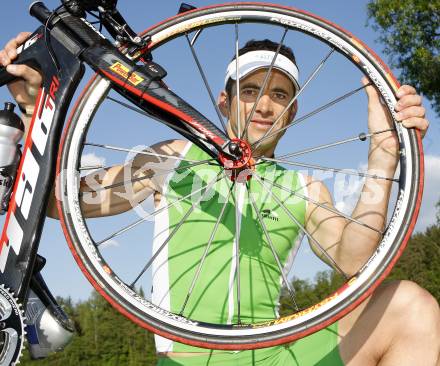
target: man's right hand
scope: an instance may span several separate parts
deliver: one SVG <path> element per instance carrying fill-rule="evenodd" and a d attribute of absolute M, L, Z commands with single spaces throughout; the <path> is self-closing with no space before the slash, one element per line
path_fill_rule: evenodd
<path fill-rule="evenodd" d="M 8 85 L 9 90 L 16 101 L 22 108 L 26 110 L 27 114 L 31 114 L 34 108 L 39 88 L 42 82 L 42 78 L 39 72 L 26 65 L 13 65 L 10 63 L 17 58 L 17 54 L 16 49 L 28 39 L 31 33 L 27 32 L 22 32 L 8 42 L 2 51 L 0 51 L 0 64 L 6 67 L 7 72 L 20 78 Z"/>

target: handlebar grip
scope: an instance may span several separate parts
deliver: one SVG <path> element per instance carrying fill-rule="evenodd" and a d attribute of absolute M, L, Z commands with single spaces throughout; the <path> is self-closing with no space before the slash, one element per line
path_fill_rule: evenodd
<path fill-rule="evenodd" d="M 70 14 L 69 12 L 65 10 L 58 12 L 49 26 L 51 28 L 58 27 L 62 29 L 63 33 L 66 33 L 72 36 L 77 41 L 81 42 L 82 45 L 87 47 L 95 44 L 101 40 L 101 36 L 89 25 L 86 25 L 86 23 L 78 17 Z M 34 1 L 29 8 L 30 15 L 38 19 L 44 26 L 54 13 L 49 10 L 42 1 Z"/>
<path fill-rule="evenodd" d="M 0 87 L 9 83 L 17 79 L 17 77 L 7 72 L 5 67 L 0 67 Z"/>
<path fill-rule="evenodd" d="M 51 14 L 50 10 L 46 7 L 42 1 L 35 1 L 30 5 L 29 10 L 30 15 L 36 18 L 43 24 L 45 24 L 51 15 Z"/>

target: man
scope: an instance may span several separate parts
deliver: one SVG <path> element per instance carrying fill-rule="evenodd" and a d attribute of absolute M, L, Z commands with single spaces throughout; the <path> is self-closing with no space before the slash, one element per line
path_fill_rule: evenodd
<path fill-rule="evenodd" d="M 253 351 L 233 352 L 214 352 L 181 345 L 157 338 L 160 365 L 244 364 L 316 365 L 439 365 L 440 314 L 437 302 L 431 295 L 415 284 L 407 281 L 399 281 L 380 286 L 375 293 L 356 309 L 332 326 L 287 346 Z M 303 215 L 301 221 L 328 253 L 328 258 L 312 244 L 312 249 L 330 265 L 336 263 L 346 274 L 355 273 L 374 251 L 379 238 L 375 232 L 352 224 L 312 203 L 296 202 L 295 213 Z M 269 41 L 249 42 L 240 52 L 240 95 L 236 95 L 234 61 L 229 65 L 225 89 L 219 96 L 219 107 L 228 120 L 228 133 L 230 137 L 238 136 L 253 108 L 269 65 L 277 45 Z M 245 137 L 251 144 L 261 138 L 280 116 L 280 121 L 274 130 L 278 130 L 292 121 L 296 113 L 296 104 L 281 117 L 282 111 L 298 89 L 298 73 L 294 57 L 290 49 L 282 47 L 276 66 L 258 103 Z M 153 270 L 153 299 L 161 305 L 175 311 L 185 296 L 174 290 L 188 283 L 190 276 L 184 272 L 191 267 L 194 272 L 194 258 L 200 258 L 195 237 L 187 251 L 194 251 L 193 257 L 182 257 L 182 251 L 158 257 L 158 263 Z M 198 302 L 189 303 L 185 311 L 208 322 L 213 315 L 221 322 L 237 321 L 237 302 L 232 296 L 234 284 L 216 311 L 204 313 L 205 309 L 219 300 L 215 296 L 217 287 L 204 282 L 194 294 Z M 164 180 L 133 184 L 134 197 L 130 201 L 119 196 L 104 200 L 99 204 L 84 204 L 83 209 L 87 216 L 111 215 L 131 209 L 133 200 L 138 203 L 153 193 L 158 205 L 162 204 Z M 242 228 L 240 240 L 240 262 L 251 263 L 256 257 L 260 263 L 274 260 L 264 256 L 263 233 L 253 234 L 251 218 L 259 215 L 251 209 L 265 205 L 261 195 L 253 201 L 241 194 L 241 205 L 252 214 L 242 216 Z M 398 90 L 397 118 L 406 128 L 419 128 L 424 135 L 428 126 L 421 100 L 412 87 L 405 85 Z M 392 176 L 397 164 L 397 140 L 390 133 L 378 135 L 370 141 L 368 168 L 382 171 L 383 175 Z M 31 112 L 35 101 L 35 91 L 41 83 L 41 78 L 37 72 L 23 66 L 8 67 L 9 72 L 24 79 L 9 86 L 17 102 L 27 111 Z M 277 167 L 276 178 L 291 174 L 291 189 L 303 189 L 303 193 L 315 201 L 331 205 L 331 197 L 324 184 L 309 177 Z M 260 319 L 274 314 L 279 280 L 263 283 L 269 286 L 268 304 L 262 304 L 261 297 L 255 305 L 251 300 L 258 300 L 258 295 L 246 295 L 241 298 L 242 318 Z M 372 203 L 360 199 L 352 215 L 380 230 L 385 224 L 387 199 Z M 390 122 L 374 88 L 368 85 L 369 129 L 375 131 L 387 128 Z M 189 158 L 201 158 L 204 153 L 195 146 L 179 140 L 154 145 L 156 151 Z M 21 34 L 10 41 L 0 55 L 0 62 L 6 66 L 16 57 L 15 50 L 29 34 Z M 263 142 L 254 153 L 255 159 L 259 156 L 273 157 L 281 133 Z M 259 281 L 263 281 L 264 268 L 241 281 L 242 289 L 261 291 Z M 116 166 L 106 170 L 102 185 L 120 181 L 124 167 Z M 215 207 L 211 213 L 206 210 L 202 209 L 192 229 L 199 233 L 203 216 L 211 220 L 220 207 Z M 291 239 L 300 239 L 300 230 L 291 223 L 288 227 L 281 218 L 281 227 Z M 287 264 L 291 247 L 276 240 L 283 266 Z M 149 162 L 144 156 L 137 156 L 130 165 L 134 172 Z M 374 182 L 379 184 L 384 198 L 388 197 L 391 186 L 388 182 Z M 169 187 L 177 195 L 183 195 L 182 185 L 174 184 L 171 176 Z M 165 276 L 169 277 L 161 293 L 154 284 Z M 218 245 L 210 263 L 215 265 L 215 258 L 222 256 L 223 247 Z M 168 213 L 169 228 L 178 220 L 178 214 Z M 372 190 L 372 182 L 366 179 L 363 189 L 364 193 Z M 267 166 L 260 164 L 255 173 L 264 176 Z M 228 275 L 234 271 L 233 259 L 229 253 Z M 157 234 L 153 250 L 157 250 L 163 239 Z M 192 176 L 184 177 L 191 183 L 200 173 L 195 169 Z M 214 272 L 210 278 L 221 282 L 226 280 Z M 252 177 L 248 186 L 258 189 L 258 182 Z M 48 211 L 54 218 L 57 214 L 53 202 Z M 226 238 L 230 249 L 235 237 Z M 233 211 L 224 220 L 234 220 Z M 183 237 L 187 232 L 183 227 L 179 232 Z M 168 249 L 173 250 L 173 245 L 169 242 Z M 241 113 L 237 119 L 237 106 Z"/>

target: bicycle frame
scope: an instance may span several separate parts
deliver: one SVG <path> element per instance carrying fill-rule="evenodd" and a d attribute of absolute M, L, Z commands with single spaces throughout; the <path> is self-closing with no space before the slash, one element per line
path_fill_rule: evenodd
<path fill-rule="evenodd" d="M 226 149 L 230 142 L 227 136 L 206 118 L 175 94 L 168 90 L 161 80 L 165 73 L 160 66 L 152 62 L 148 62 L 144 65 L 138 65 L 123 54 L 85 19 L 75 17 L 66 12 L 51 14 L 42 2 L 32 4 L 30 13 L 44 24 L 17 50 L 19 55 L 15 63 L 28 65 L 40 71 L 44 75 L 25 143 L 0 241 L 0 281 L 12 290 L 21 302 L 25 304 L 28 289 L 46 216 L 46 211 L 53 184 L 55 180 L 56 163 L 61 135 L 68 108 L 75 92 L 84 74 L 84 63 L 111 81 L 115 90 L 151 116 L 163 121 L 210 154 L 214 158 L 218 159 L 220 154 L 232 156 Z M 16 79 L 0 67 L 0 87 Z M 46 46 L 48 41 L 52 54 Z M 55 54 L 57 63 L 52 58 Z"/>

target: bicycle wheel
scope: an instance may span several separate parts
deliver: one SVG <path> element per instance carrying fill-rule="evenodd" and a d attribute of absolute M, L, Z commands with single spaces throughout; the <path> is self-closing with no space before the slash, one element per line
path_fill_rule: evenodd
<path fill-rule="evenodd" d="M 133 321 L 156 334 L 190 345 L 216 349 L 251 349 L 271 346 L 295 340 L 322 329 L 346 314 L 367 298 L 391 270 L 404 249 L 414 227 L 420 206 L 423 183 L 423 157 L 420 135 L 404 128 L 394 118 L 395 93 L 399 85 L 389 70 L 371 50 L 348 32 L 325 20 L 299 10 L 268 4 L 237 4 L 205 7 L 179 15 L 150 28 L 142 36 L 151 38 L 150 49 L 156 61 L 168 70 L 167 83 L 203 113 L 213 120 L 223 119 L 217 108 L 208 109 L 207 105 L 216 104 L 210 87 L 205 100 L 196 88 L 200 79 L 220 90 L 223 72 L 241 38 L 270 38 L 301 49 L 300 69 L 307 76 L 301 84 L 298 102 L 302 109 L 310 109 L 288 126 L 276 159 L 264 161 L 263 166 L 294 166 L 303 170 L 299 176 L 296 194 L 291 181 L 281 183 L 257 169 L 248 182 L 234 182 L 224 174 L 225 168 L 214 163 L 215 176 L 200 178 L 198 187 L 176 196 L 180 181 L 186 183 L 182 171 L 198 172 L 197 167 L 209 168 L 214 162 L 201 153 L 185 154 L 181 151 L 190 148 L 177 133 L 141 115 L 135 122 L 136 111 L 113 92 L 109 80 L 97 75 L 91 80 L 76 104 L 63 136 L 58 164 L 60 192 L 59 212 L 66 237 L 76 261 L 93 286 L 119 311 Z M 351 273 L 345 273 L 300 219 L 295 218 L 285 200 L 292 195 L 305 205 L 313 204 L 365 230 L 375 231 L 377 246 L 368 260 Z M 152 157 L 161 188 L 161 202 L 155 193 L 136 198 L 132 210 L 108 217 L 92 218 L 84 213 L 80 203 L 86 193 L 80 191 L 80 177 L 92 177 L 89 199 L 102 199 L 98 193 L 125 186 L 117 195 L 125 195 L 133 183 L 142 179 L 152 181 L 152 176 L 139 176 L 138 167 L 120 170 L 115 184 L 106 184 L 102 168 L 119 164 L 127 166 L 142 154 Z M 376 181 L 387 181 L 392 187 L 385 230 L 376 230 L 352 214 L 365 178 Z M 399 167 L 395 176 L 387 177 L 365 171 L 370 137 L 393 132 L 400 145 Z M 363 132 L 367 129 L 366 98 L 358 82 L 365 75 L 379 92 L 392 124 L 390 129 Z M 327 187 L 332 186 L 335 207 L 311 200 L 300 178 L 306 175 L 326 181 Z M 185 247 L 178 252 L 183 256 L 197 246 L 198 260 L 180 272 L 181 265 L 172 266 L 173 246 L 180 246 L 179 241 Z M 315 279 L 339 285 L 308 297 L 300 289 L 315 288 L 310 268 L 315 270 Z M 159 153 L 153 149 L 155 142 L 179 138 L 179 155 L 165 147 Z M 165 275 L 165 287 L 178 284 L 181 295 L 170 295 L 171 289 L 155 289 L 155 275 Z M 270 287 L 255 294 L 251 278 L 269 276 Z M 269 303 L 273 315 L 253 314 L 252 301 Z M 296 228 L 296 234 L 273 230 L 270 225 L 287 221 Z M 206 194 L 219 180 L 224 186 L 226 199 L 218 203 L 219 194 Z M 224 294 L 209 291 L 218 277 L 223 279 Z M 259 227 L 241 233 L 241 222 L 250 219 Z M 306 242 L 324 260 L 322 267 L 314 261 Z M 217 205 L 215 212 L 203 217 L 204 208 L 215 200 Z M 231 253 L 221 264 L 213 253 L 217 250 Z M 228 43 L 232 52 L 209 57 L 213 50 L 222 50 Z M 178 216 L 172 225 L 163 213 L 172 209 Z M 261 197 L 239 193 L 260 186 Z M 299 245 L 281 249 L 293 234 Z M 274 256 L 272 262 L 266 264 L 259 256 L 264 252 Z M 195 230 L 203 219 L 209 228 L 207 232 Z M 215 238 L 221 230 L 230 234 L 221 242 Z M 154 217 L 160 217 L 154 228 L 146 228 Z M 264 207 L 270 199 L 277 211 Z M 173 79 L 172 67 L 177 67 L 177 79 Z M 288 159 L 298 156 L 306 160 L 294 161 Z M 332 275 L 320 270 L 331 267 Z M 206 267 L 219 272 L 208 274 Z M 168 301 L 158 301 L 158 293 Z M 205 310 L 197 313 L 197 304 Z M 129 153 L 124 162 L 122 152 Z M 251 265 L 255 260 L 260 269 Z M 172 277 L 177 271 L 179 279 Z"/>

